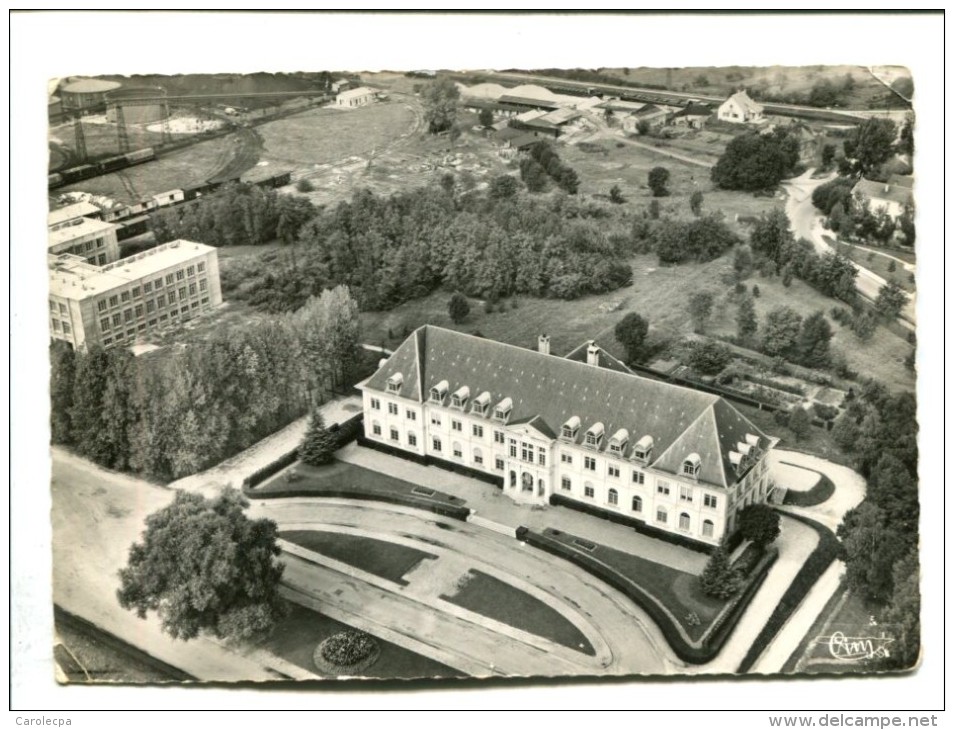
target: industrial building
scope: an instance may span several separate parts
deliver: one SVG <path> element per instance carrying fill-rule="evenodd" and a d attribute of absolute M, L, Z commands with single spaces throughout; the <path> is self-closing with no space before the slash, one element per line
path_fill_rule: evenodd
<path fill-rule="evenodd" d="M 652 530 L 712 546 L 737 529 L 738 512 L 747 505 L 767 501 L 774 488 L 767 469 L 767 454 L 777 441 L 763 433 L 732 406 L 718 396 L 637 376 L 591 341 L 564 357 L 550 355 L 548 337 L 540 337 L 537 352 L 433 326 L 417 328 L 360 388 L 363 392 L 364 433 L 369 444 L 408 458 L 489 478 L 515 502 L 540 506 L 559 501 L 614 519 L 641 523 Z"/>
<path fill-rule="evenodd" d="M 102 213 L 98 207 L 89 203 L 82 202 L 51 211 L 48 215 L 48 255 L 70 254 L 82 258 L 89 264 L 101 266 L 117 261 L 120 256 L 116 225 L 102 220 Z"/>
<path fill-rule="evenodd" d="M 377 94 L 375 90 L 370 89 L 365 86 L 340 92 L 336 97 L 336 107 L 353 108 L 370 104 L 374 102 Z"/>
<path fill-rule="evenodd" d="M 100 109 L 105 107 L 107 94 L 120 88 L 121 83 L 98 79 L 73 79 L 64 84 L 59 92 L 63 112 Z"/>
<path fill-rule="evenodd" d="M 216 248 L 187 240 L 177 240 L 100 267 L 74 254 L 49 255 L 49 302 L 51 335 L 53 339 L 67 341 L 77 350 L 86 350 L 93 346 L 133 345 L 138 337 L 152 330 L 188 320 L 221 304 L 222 298 Z"/>

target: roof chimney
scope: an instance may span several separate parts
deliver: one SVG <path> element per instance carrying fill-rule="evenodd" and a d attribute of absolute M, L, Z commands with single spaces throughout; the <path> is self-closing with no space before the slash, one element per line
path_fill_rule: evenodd
<path fill-rule="evenodd" d="M 538 337 L 538 352 L 545 355 L 550 355 L 550 340 L 549 335 L 543 334 Z"/>
<path fill-rule="evenodd" d="M 587 364 L 593 366 L 599 366 L 599 361 L 600 349 L 592 340 L 587 347 Z"/>

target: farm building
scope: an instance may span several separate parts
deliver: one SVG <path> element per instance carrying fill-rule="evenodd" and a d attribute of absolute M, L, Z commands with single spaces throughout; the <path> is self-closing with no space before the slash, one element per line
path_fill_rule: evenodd
<path fill-rule="evenodd" d="M 887 183 L 873 181 L 862 178 L 854 187 L 852 192 L 854 197 L 872 213 L 883 212 L 890 217 L 896 219 L 904 212 L 905 208 L 912 206 L 914 201 L 912 186 L 913 180 L 912 176 L 893 175 Z"/>
<path fill-rule="evenodd" d="M 62 86 L 59 93 L 63 111 L 73 111 L 99 108 L 105 106 L 107 93 L 112 92 L 120 88 L 121 84 L 117 82 L 95 79 L 73 79 Z"/>
<path fill-rule="evenodd" d="M 366 87 L 359 87 L 359 88 L 347 90 L 336 95 L 336 106 L 346 108 L 354 108 L 370 104 L 374 102 L 377 92 Z"/>
<path fill-rule="evenodd" d="M 774 488 L 768 473 L 767 454 L 776 443 L 720 397 L 634 375 L 590 341 L 566 358 L 550 355 L 548 337 L 540 337 L 536 351 L 432 326 L 418 329 L 361 384 L 366 442 L 426 463 L 471 471 L 493 479 L 507 497 L 522 504 L 547 505 L 554 498 L 573 503 L 611 519 L 624 516 L 671 535 L 714 547 L 737 528 L 738 512 L 749 504 L 767 502 Z"/>
<path fill-rule="evenodd" d="M 708 104 L 691 101 L 687 106 L 674 114 L 670 115 L 669 120 L 671 124 L 679 126 L 686 126 L 692 129 L 698 129 L 705 125 L 713 113 L 711 108 Z"/>
<path fill-rule="evenodd" d="M 103 266 L 92 264 L 78 256 L 68 254 L 48 255 L 51 338 L 68 342 L 77 350 L 85 350 L 94 345 L 105 347 L 133 344 L 141 334 L 160 327 L 185 321 L 220 304 L 222 300 L 216 248 L 184 240 L 177 240 Z"/>
<path fill-rule="evenodd" d="M 671 113 L 669 109 L 650 103 L 641 106 L 634 112 L 622 118 L 621 125 L 624 131 L 628 134 L 636 133 L 641 122 L 646 121 L 652 130 L 663 126 Z"/>
<path fill-rule="evenodd" d="M 764 110 L 762 106 L 750 98 L 744 90 L 740 90 L 724 101 L 719 107 L 717 113 L 717 118 L 722 121 L 743 124 L 758 124 L 766 122 L 763 114 Z"/>

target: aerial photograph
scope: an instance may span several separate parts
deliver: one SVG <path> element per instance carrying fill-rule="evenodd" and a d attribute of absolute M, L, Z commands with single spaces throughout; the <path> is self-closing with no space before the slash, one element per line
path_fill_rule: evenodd
<path fill-rule="evenodd" d="M 917 424 L 915 418 L 914 81 L 903 67 L 740 67 L 436 70 L 60 78 L 49 81 L 49 274 L 56 668 L 63 682 L 130 682 L 761 673 L 870 672 L 911 668 L 919 654 Z"/>
<path fill-rule="evenodd" d="M 938 336 L 925 319 L 918 330 L 921 234 L 943 246 L 943 233 L 923 226 L 919 73 L 885 52 L 886 64 L 742 65 L 656 62 L 648 51 L 622 67 L 615 51 L 605 64 L 515 64 L 339 65 L 318 53 L 312 65 L 205 66 L 181 72 L 117 62 L 109 73 L 68 54 L 45 80 L 46 251 L 46 330 L 32 332 L 47 360 L 31 363 L 45 388 L 36 417 L 47 427 L 49 474 L 31 484 L 52 533 L 31 580 L 47 585 L 49 682 L 77 699 L 110 687 L 182 689 L 198 704 L 203 693 L 293 689 L 317 697 L 371 687 L 465 688 L 478 704 L 482 689 L 624 684 L 642 692 L 770 683 L 779 691 L 864 679 L 872 690 L 918 673 L 933 644 L 922 636 L 925 557 L 920 489 L 925 411 L 918 408 L 919 340 Z"/>

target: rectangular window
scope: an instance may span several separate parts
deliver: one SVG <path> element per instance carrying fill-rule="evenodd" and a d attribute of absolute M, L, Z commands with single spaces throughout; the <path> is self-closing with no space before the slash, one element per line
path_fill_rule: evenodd
<path fill-rule="evenodd" d="M 62 329 L 64 334 L 70 334 L 71 332 L 71 328 L 70 324 L 66 322 L 62 322 Z"/>
<path fill-rule="evenodd" d="M 199 287 L 200 291 L 206 291 L 208 283 L 206 279 L 201 279 L 199 282 Z"/>
<path fill-rule="evenodd" d="M 132 289 L 132 296 L 137 298 L 141 296 L 142 292 L 141 286 L 137 286 Z"/>
<path fill-rule="evenodd" d="M 430 419 L 431 425 L 436 426 L 441 426 L 441 420 L 439 415 L 437 414 L 432 414 Z"/>
<path fill-rule="evenodd" d="M 150 313 L 154 311 L 155 311 L 155 304 L 154 300 L 150 300 L 146 302 L 146 311 Z"/>
<path fill-rule="evenodd" d="M 584 488 L 584 496 L 591 498 L 595 496 L 595 492 L 593 487 L 587 484 Z"/>
<path fill-rule="evenodd" d="M 165 299 L 165 295 L 159 295 L 156 299 L 156 304 L 157 308 L 164 308 L 166 303 Z"/>
<path fill-rule="evenodd" d="M 184 280 L 185 276 L 184 271 L 181 269 L 176 272 L 176 280 L 180 281 Z M 168 281 L 168 276 L 167 278 L 167 283 Z"/>
<path fill-rule="evenodd" d="M 713 495 L 706 494 L 704 497 L 704 506 L 710 508 L 717 508 L 717 497 Z"/>
<path fill-rule="evenodd" d="M 121 300 L 122 302 L 126 302 L 130 301 L 131 297 L 130 292 L 126 291 L 122 291 L 120 297 L 121 295 Z"/>
<path fill-rule="evenodd" d="M 144 308 L 142 304 L 137 304 L 135 307 L 135 316 L 138 318 L 142 317 L 144 313 Z"/>
<path fill-rule="evenodd" d="M 472 432 L 475 437 L 483 438 L 484 432 L 483 426 L 475 424 L 472 427 Z"/>
<path fill-rule="evenodd" d="M 184 306 L 180 308 L 180 313 L 184 315 L 188 314 L 188 306 Z"/>
<path fill-rule="evenodd" d="M 596 459 L 592 457 L 586 456 L 584 459 L 584 468 L 591 471 L 596 471 Z"/>
<path fill-rule="evenodd" d="M 197 292 L 197 288 L 195 283 L 191 282 L 188 287 L 190 296 L 195 296 Z"/>
<path fill-rule="evenodd" d="M 109 298 L 109 305 L 112 307 L 118 306 L 118 298 L 115 294 Z"/>
<path fill-rule="evenodd" d="M 509 455 L 512 459 L 517 457 L 517 447 L 515 439 L 509 439 Z"/>
<path fill-rule="evenodd" d="M 153 281 L 153 285 L 157 290 L 163 287 L 163 277 L 159 277 Z M 147 293 L 150 290 L 147 288 L 144 289 Z M 144 287 L 149 287 L 148 283 Z"/>
<path fill-rule="evenodd" d="M 170 312 L 170 316 L 173 318 L 178 318 L 179 313 L 177 309 L 172 309 Z"/>
<path fill-rule="evenodd" d="M 388 403 L 388 411 L 390 415 L 398 415 L 399 411 L 398 405 L 395 403 Z"/>
<path fill-rule="evenodd" d="M 106 301 L 105 299 L 103 300 L 99 300 L 98 303 L 98 309 L 100 312 L 104 312 L 107 310 L 108 306 Z"/>
<path fill-rule="evenodd" d="M 85 242 L 84 247 L 86 252 L 92 251 L 94 247 L 94 241 L 90 240 L 90 241 Z"/>
<path fill-rule="evenodd" d="M 524 461 L 528 461 L 532 462 L 534 459 L 534 455 L 533 446 L 525 442 L 521 442 L 521 459 Z"/>
<path fill-rule="evenodd" d="M 692 491 L 691 487 L 680 485 L 680 492 L 679 496 L 680 500 L 691 503 L 693 500 Z"/>
<path fill-rule="evenodd" d="M 103 238 L 97 238 L 95 242 L 96 246 L 96 248 L 100 248 L 104 247 L 105 243 Z"/>
<path fill-rule="evenodd" d="M 172 274 L 167 274 L 165 277 L 165 285 L 169 285 L 173 284 L 174 280 L 174 275 Z"/>
<path fill-rule="evenodd" d="M 58 304 L 58 308 L 61 315 L 66 315 L 67 313 L 67 308 L 65 304 L 61 302 Z"/>
<path fill-rule="evenodd" d="M 152 292 L 152 284 L 148 282 L 146 282 L 143 286 L 143 293 L 148 294 Z"/>
<path fill-rule="evenodd" d="M 441 439 L 437 437 L 433 437 L 432 442 L 432 449 L 438 452 L 442 450 L 442 446 Z"/>
<path fill-rule="evenodd" d="M 118 332 L 115 336 L 116 341 L 118 341 L 124 338 L 124 336 L 125 336 L 123 332 Z"/>
<path fill-rule="evenodd" d="M 538 463 L 541 467 L 546 465 L 546 455 L 544 451 L 540 451 L 538 454 Z"/>
<path fill-rule="evenodd" d="M 54 331 L 59 332 L 60 330 L 60 321 L 53 318 L 52 322 L 52 326 Z"/>
<path fill-rule="evenodd" d="M 375 398 L 371 398 L 370 402 L 371 406 L 372 409 L 376 410 L 380 410 L 380 403 L 379 399 Z"/>
<path fill-rule="evenodd" d="M 399 441 L 399 433 L 397 429 L 393 427 L 391 428 L 390 429 L 390 436 L 391 440 L 395 441 Z"/>
<path fill-rule="evenodd" d="M 571 481 L 569 477 L 563 476 L 561 480 L 561 489 L 565 491 L 571 491 Z"/>
<path fill-rule="evenodd" d="M 505 437 L 503 432 L 495 430 L 494 433 L 494 439 L 495 443 L 501 444 L 505 444 Z"/>
<path fill-rule="evenodd" d="M 381 427 L 379 423 L 374 423 L 372 429 L 374 435 L 380 436 L 382 431 L 381 432 Z"/>
<path fill-rule="evenodd" d="M 561 463 L 572 464 L 573 460 L 572 455 L 565 453 L 561 453 Z"/>
<path fill-rule="evenodd" d="M 612 465 L 608 465 L 608 476 L 618 478 L 620 475 L 620 471 L 619 467 L 611 464 Z"/>
<path fill-rule="evenodd" d="M 111 337 L 107 337 L 109 338 L 104 338 L 103 343 L 103 344 L 107 346 L 113 343 L 111 342 L 113 341 Z"/>
<path fill-rule="evenodd" d="M 190 265 L 187 269 L 187 275 L 191 277 L 195 275 L 195 267 Z"/>
<path fill-rule="evenodd" d="M 457 420 L 452 420 L 452 430 L 460 432 L 462 432 L 462 422 Z"/>
<path fill-rule="evenodd" d="M 209 299 L 208 297 L 204 297 L 201 299 L 201 303 L 204 305 L 209 303 Z"/>
<path fill-rule="evenodd" d="M 50 300 L 49 301 L 49 307 L 50 311 L 55 313 L 57 310 L 57 305 L 54 301 Z"/>
<path fill-rule="evenodd" d="M 204 262 L 199 262 L 197 265 L 197 271 L 201 273 L 202 272 L 204 272 L 206 267 Z"/>
<path fill-rule="evenodd" d="M 117 313 L 112 316 L 112 322 L 113 326 L 120 326 L 122 322 L 122 318 L 120 314 Z"/>
<path fill-rule="evenodd" d="M 101 321 L 101 331 L 106 332 L 110 330 L 110 322 L 109 318 L 102 318 Z"/>
<path fill-rule="evenodd" d="M 482 454 L 478 451 L 475 451 L 474 456 L 474 462 L 477 464 L 483 464 L 483 458 Z"/>
<path fill-rule="evenodd" d="M 178 290 L 180 300 L 184 300 L 185 299 L 187 295 L 187 291 L 185 287 L 183 287 Z"/>
<path fill-rule="evenodd" d="M 123 314 L 124 322 L 128 323 L 133 321 L 133 313 L 132 309 L 126 309 Z"/>
<path fill-rule="evenodd" d="M 495 468 L 498 470 L 504 470 L 505 464 L 504 459 L 500 457 L 495 457 Z"/>
<path fill-rule="evenodd" d="M 636 512 L 642 512 L 642 498 L 638 496 L 634 496 L 632 499 L 632 510 Z"/>
<path fill-rule="evenodd" d="M 656 518 L 657 522 L 666 523 L 668 518 L 666 510 L 662 508 L 657 509 Z"/>
<path fill-rule="evenodd" d="M 171 304 L 172 303 L 176 301 L 176 294 L 175 290 L 169 290 L 168 293 L 168 300 Z"/>
<path fill-rule="evenodd" d="M 645 484 L 645 476 L 643 472 L 636 471 L 634 470 L 632 474 L 632 482 L 636 484 Z"/>
<path fill-rule="evenodd" d="M 159 318 L 159 322 L 166 322 L 168 319 L 168 315 L 166 314 L 162 314 Z M 150 326 L 155 326 L 156 324 L 156 319 L 152 319 L 148 321 Z"/>
<path fill-rule="evenodd" d="M 406 409 L 406 417 L 408 420 L 415 421 L 416 419 L 416 412 L 410 409 Z"/>
<path fill-rule="evenodd" d="M 664 495 L 670 495 L 670 488 L 666 482 L 659 482 L 657 485 L 657 493 Z"/>
<path fill-rule="evenodd" d="M 415 434 L 413 433 L 408 433 L 408 445 L 416 447 L 417 443 L 417 438 Z"/>

